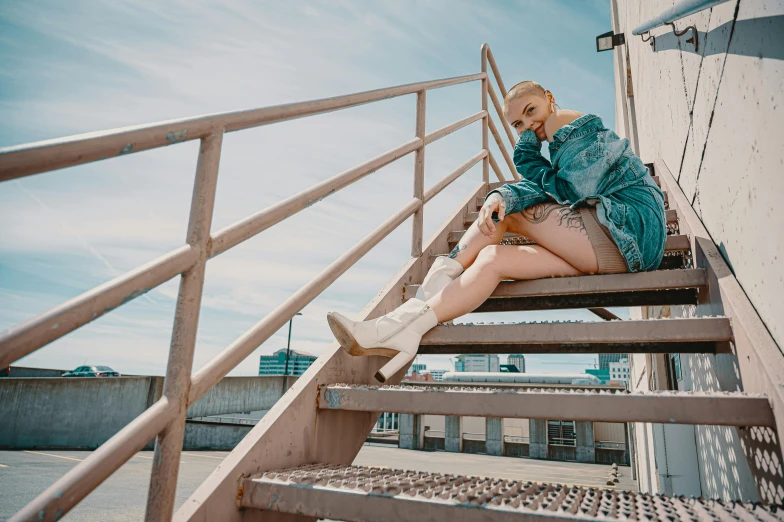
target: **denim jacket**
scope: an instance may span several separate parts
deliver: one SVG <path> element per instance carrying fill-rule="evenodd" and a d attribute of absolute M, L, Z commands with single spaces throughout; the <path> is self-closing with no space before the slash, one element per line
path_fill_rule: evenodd
<path fill-rule="evenodd" d="M 489 193 L 499 192 L 505 199 L 507 215 L 519 212 L 536 204 L 553 200 L 560 204 L 576 207 L 595 206 L 598 220 L 608 228 L 631 272 L 657 269 L 663 256 L 666 239 L 666 221 L 662 193 L 653 180 L 644 164 L 632 151 L 628 139 L 620 139 L 613 131 L 606 129 L 598 116 L 587 114 L 560 128 L 554 135 L 549 147 L 552 164 L 541 155 L 541 143 L 531 129 L 521 134 L 514 151 L 514 163 L 523 180 L 505 185 Z"/>

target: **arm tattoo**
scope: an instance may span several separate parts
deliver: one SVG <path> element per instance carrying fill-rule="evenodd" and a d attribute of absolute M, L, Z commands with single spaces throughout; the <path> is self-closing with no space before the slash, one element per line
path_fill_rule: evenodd
<path fill-rule="evenodd" d="M 557 212 L 558 218 L 558 226 L 564 226 L 568 229 L 576 229 L 585 233 L 585 229 L 583 221 L 578 210 L 569 208 L 570 207 L 552 203 L 538 204 L 522 212 L 523 218 L 534 224 L 539 224 L 545 222 L 553 212 Z"/>
<path fill-rule="evenodd" d="M 466 245 L 457 244 L 454 248 L 450 253 L 448 257 L 451 259 L 455 259 L 459 253 L 461 251 L 466 249 Z"/>

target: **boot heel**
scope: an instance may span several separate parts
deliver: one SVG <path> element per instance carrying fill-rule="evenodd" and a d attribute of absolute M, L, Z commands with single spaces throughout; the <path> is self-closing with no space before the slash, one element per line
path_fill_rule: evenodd
<path fill-rule="evenodd" d="M 379 370 L 376 372 L 375 377 L 379 382 L 384 383 L 387 379 L 393 375 L 409 362 L 416 356 L 416 353 L 412 354 L 400 352 L 396 355 Z"/>

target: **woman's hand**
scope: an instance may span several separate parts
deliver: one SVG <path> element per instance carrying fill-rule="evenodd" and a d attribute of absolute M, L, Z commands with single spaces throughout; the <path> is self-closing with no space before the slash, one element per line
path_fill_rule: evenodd
<path fill-rule="evenodd" d="M 497 219 L 502 222 L 505 216 L 506 204 L 503 197 L 500 193 L 496 192 L 488 197 L 485 201 L 479 212 L 477 223 L 479 230 L 485 235 L 491 237 L 495 234 L 496 230 L 495 224 L 492 218 L 493 213 L 497 211 Z"/>

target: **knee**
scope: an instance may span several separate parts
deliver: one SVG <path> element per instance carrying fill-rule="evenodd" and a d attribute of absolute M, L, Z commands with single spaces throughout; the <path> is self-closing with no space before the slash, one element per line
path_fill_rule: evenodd
<path fill-rule="evenodd" d="M 491 270 L 499 273 L 500 263 L 499 264 L 500 258 L 501 245 L 490 245 L 484 247 L 480 251 L 474 264 L 480 266 L 484 272 L 484 270 Z"/>

